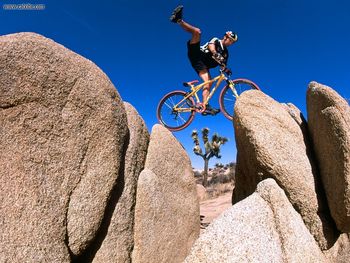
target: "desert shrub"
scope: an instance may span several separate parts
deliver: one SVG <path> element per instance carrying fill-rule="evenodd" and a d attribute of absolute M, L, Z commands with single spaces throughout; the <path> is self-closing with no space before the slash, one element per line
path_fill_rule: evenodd
<path fill-rule="evenodd" d="M 216 163 L 215 166 L 215 168 L 222 168 L 225 166 L 221 163 Z"/>
<path fill-rule="evenodd" d="M 215 198 L 219 196 L 228 192 L 232 192 L 235 184 L 235 163 L 230 163 L 225 165 L 217 165 L 213 168 L 211 168 L 209 173 L 207 191 L 209 199 Z M 194 170 L 194 174 L 195 178 L 197 184 L 202 184 L 203 180 L 202 172 L 198 171 L 199 170 Z"/>
<path fill-rule="evenodd" d="M 211 199 L 215 198 L 224 194 L 230 192 L 232 193 L 234 186 L 234 185 L 231 181 L 230 183 L 220 184 L 218 184 L 210 185 L 207 189 L 208 198 Z"/>
<path fill-rule="evenodd" d="M 223 175 L 216 176 L 211 179 L 210 182 L 211 186 L 213 184 L 221 184 L 228 183 L 232 180 L 231 179 L 229 175 L 221 174 Z"/>
<path fill-rule="evenodd" d="M 223 184 L 227 183 L 234 182 L 235 178 L 235 170 L 231 168 L 227 174 L 227 170 L 221 169 L 218 171 L 212 173 L 212 177 L 210 178 L 209 183 L 210 185 L 217 184 Z"/>

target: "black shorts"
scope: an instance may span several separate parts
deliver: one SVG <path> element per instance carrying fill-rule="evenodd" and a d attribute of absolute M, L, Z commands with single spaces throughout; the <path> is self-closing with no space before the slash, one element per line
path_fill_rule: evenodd
<path fill-rule="evenodd" d="M 203 53 L 200 49 L 200 42 L 194 43 L 190 43 L 190 41 L 188 41 L 187 44 L 188 53 L 188 57 L 194 70 L 198 73 L 203 70 L 208 70 L 210 67 L 207 65 L 206 60 Z"/>

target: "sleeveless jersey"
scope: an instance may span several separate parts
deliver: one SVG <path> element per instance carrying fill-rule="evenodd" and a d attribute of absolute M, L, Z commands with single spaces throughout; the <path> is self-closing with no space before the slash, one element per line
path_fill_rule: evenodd
<path fill-rule="evenodd" d="M 227 48 L 223 46 L 221 40 L 215 37 L 208 42 L 201 46 L 201 50 L 204 54 L 205 62 L 207 63 L 210 68 L 218 66 L 218 63 L 212 58 L 212 54 L 213 55 L 209 49 L 209 44 L 214 44 L 217 52 L 222 55 L 224 59 L 224 63 L 227 64 L 228 56 L 228 52 Z"/>

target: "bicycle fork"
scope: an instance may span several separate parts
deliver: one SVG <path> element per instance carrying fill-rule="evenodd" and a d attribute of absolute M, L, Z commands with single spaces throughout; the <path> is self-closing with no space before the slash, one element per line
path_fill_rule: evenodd
<path fill-rule="evenodd" d="M 235 97 L 238 98 L 239 96 L 236 89 L 235 88 L 234 83 L 232 81 L 228 80 L 227 82 Z"/>

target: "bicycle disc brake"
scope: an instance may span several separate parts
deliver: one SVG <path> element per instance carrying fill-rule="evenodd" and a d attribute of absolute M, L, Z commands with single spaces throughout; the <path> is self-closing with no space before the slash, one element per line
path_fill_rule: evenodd
<path fill-rule="evenodd" d="M 177 120 L 179 113 L 179 112 L 173 109 L 171 113 L 173 116 L 174 114 L 174 120 Z"/>

